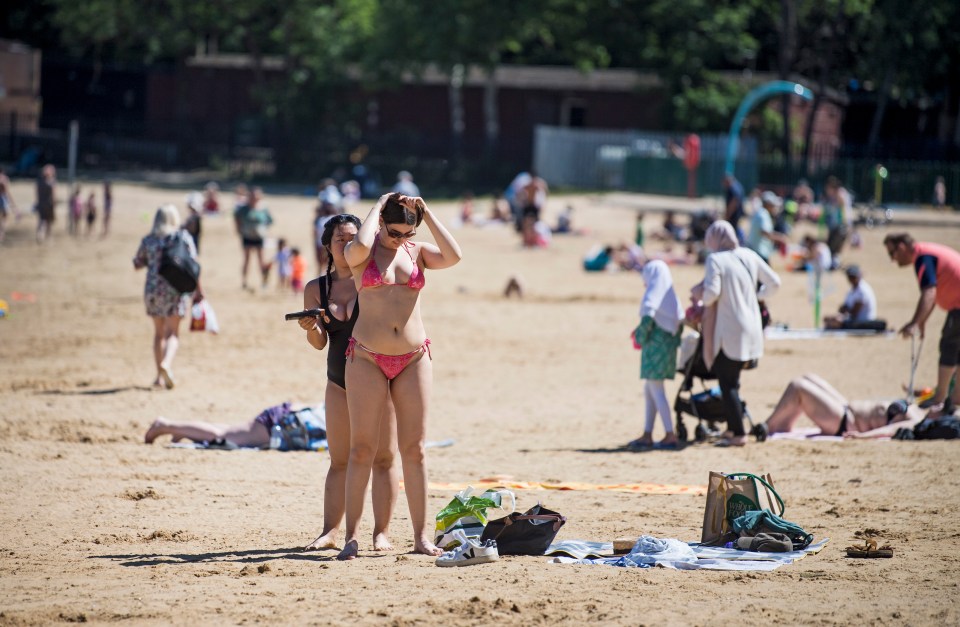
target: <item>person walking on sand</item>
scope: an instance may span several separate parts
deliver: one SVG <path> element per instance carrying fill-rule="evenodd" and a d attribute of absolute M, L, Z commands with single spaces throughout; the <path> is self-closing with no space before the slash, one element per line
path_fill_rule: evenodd
<path fill-rule="evenodd" d="M 256 252 L 261 278 L 262 287 L 266 287 L 269 276 L 270 265 L 264 259 L 263 252 L 264 242 L 269 226 L 273 223 L 273 219 L 268 209 L 261 204 L 263 193 L 261 187 L 254 187 L 249 190 L 249 196 L 243 200 L 238 192 L 238 205 L 234 212 L 234 218 L 237 231 L 241 239 L 243 251 L 242 280 L 242 286 L 245 290 L 249 289 L 247 277 L 251 253 Z"/>
<path fill-rule="evenodd" d="M 931 418 L 949 414 L 960 404 L 960 386 L 957 381 L 957 370 L 960 363 L 960 252 L 948 246 L 926 242 L 917 242 L 907 233 L 887 234 L 884 241 L 889 257 L 901 267 L 913 264 L 921 292 L 913 317 L 899 330 L 902 337 L 924 336 L 926 322 L 936 305 L 947 311 L 946 319 L 941 333 L 937 387 L 933 397 L 924 402 L 921 406 L 930 410 Z M 953 390 L 951 397 L 947 396 L 951 385 Z"/>
<path fill-rule="evenodd" d="M 671 273 L 666 263 L 660 260 L 646 262 L 643 268 L 643 277 L 646 287 L 640 309 L 641 321 L 634 334 L 635 345 L 642 346 L 640 377 L 644 380 L 644 392 L 646 407 L 644 435 L 628 444 L 630 450 L 648 450 L 652 448 L 671 450 L 680 447 L 673 426 L 670 407 L 664 388 L 664 379 L 673 379 L 677 368 L 677 350 L 680 344 L 681 326 L 683 311 L 674 289 Z M 665 429 L 665 437 L 655 445 L 652 439 L 652 431 L 658 410 Z"/>
<path fill-rule="evenodd" d="M 55 167 L 51 164 L 45 164 L 42 169 L 37 182 L 36 199 L 36 208 L 38 216 L 38 224 L 36 234 L 36 242 L 41 245 L 50 235 L 52 225 L 55 219 L 56 193 L 57 184 Z"/>
<path fill-rule="evenodd" d="M 780 278 L 757 254 L 745 247 L 738 246 L 736 232 L 729 222 L 718 220 L 708 228 L 704 244 L 711 254 L 706 259 L 705 279 L 690 291 L 694 301 L 702 301 L 704 309 L 702 316 L 703 355 L 705 364 L 717 377 L 729 430 L 717 444 L 723 446 L 745 446 L 747 439 L 743 424 L 743 404 L 739 396 L 740 374 L 747 363 L 763 355 L 763 335 L 761 315 L 758 300 L 773 294 L 780 286 Z M 762 285 L 758 293 L 758 282 Z"/>
<path fill-rule="evenodd" d="M 363 510 L 364 495 L 380 437 L 382 416 L 389 397 L 396 408 L 398 448 L 401 456 L 406 493 L 414 535 L 414 552 L 438 557 L 442 551 L 432 543 L 426 524 L 427 480 L 424 446 L 432 372 L 430 346 L 420 313 L 420 292 L 425 286 L 425 270 L 449 268 L 460 261 L 462 254 L 458 244 L 421 198 L 392 193 L 382 196 L 373 207 L 354 240 L 346 246 L 345 255 L 356 283 L 361 313 L 347 347 L 346 385 L 351 429 L 351 446 L 346 485 L 346 544 L 337 559 L 354 559 L 358 553 L 358 529 Z M 410 241 L 424 222 L 437 244 Z"/>
<path fill-rule="evenodd" d="M 313 550 L 337 547 L 337 538 L 344 514 L 346 478 L 351 445 L 351 431 L 346 388 L 346 349 L 359 315 L 358 292 L 344 254 L 344 247 L 355 238 L 361 224 L 359 218 L 350 214 L 338 214 L 325 224 L 321 240 L 327 250 L 329 259 L 325 274 L 308 282 L 304 290 L 304 309 L 321 308 L 325 313 L 319 318 L 301 318 L 299 322 L 309 344 L 317 350 L 327 349 L 327 378 L 325 395 L 326 423 L 330 463 L 324 486 L 324 519 L 322 532 L 305 550 Z M 372 465 L 372 498 L 374 517 L 373 548 L 379 552 L 393 549 L 388 536 L 388 529 L 398 492 L 398 471 L 394 462 L 397 450 L 396 418 L 392 402 L 388 397 L 380 420 L 377 446 Z"/>
<path fill-rule="evenodd" d="M 165 242 L 168 237 L 179 237 L 185 240 L 192 257 L 196 258 L 196 251 L 192 237 L 180 228 L 180 217 L 175 205 L 164 205 L 156 211 L 151 232 L 143 238 L 133 261 L 134 269 L 147 269 L 144 291 L 144 299 L 147 315 L 152 318 L 154 325 L 153 350 L 156 372 L 153 387 L 173 388 L 175 383 L 171 367 L 179 345 L 179 328 L 183 317 L 186 313 L 192 296 L 194 302 L 199 302 L 204 298 L 199 283 L 194 293 L 181 293 L 159 274 L 160 263 Z"/>

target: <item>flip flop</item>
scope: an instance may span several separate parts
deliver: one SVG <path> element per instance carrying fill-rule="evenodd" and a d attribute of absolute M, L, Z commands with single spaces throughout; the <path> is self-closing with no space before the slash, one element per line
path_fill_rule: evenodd
<path fill-rule="evenodd" d="M 864 545 L 856 545 L 850 546 L 845 549 L 848 557 L 859 558 L 893 558 L 893 548 L 887 545 L 878 548 L 876 540 L 871 540 L 864 541 Z"/>

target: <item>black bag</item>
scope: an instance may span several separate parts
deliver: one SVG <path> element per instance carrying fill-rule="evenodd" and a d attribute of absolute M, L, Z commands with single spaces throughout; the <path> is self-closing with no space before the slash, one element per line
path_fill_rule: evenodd
<path fill-rule="evenodd" d="M 192 255 L 188 244 L 182 232 L 177 232 L 165 238 L 160 261 L 159 274 L 173 287 L 181 293 L 188 293 L 196 290 L 200 273 L 200 265 Z"/>
<path fill-rule="evenodd" d="M 558 513 L 547 509 L 538 504 L 522 514 L 515 512 L 506 517 L 488 522 L 481 536 L 481 541 L 496 540 L 499 555 L 544 555 L 559 530 L 566 523 L 566 518 Z"/>
<path fill-rule="evenodd" d="M 944 417 L 937 419 L 931 419 L 925 420 L 915 426 L 912 432 L 912 438 L 909 439 L 922 440 L 944 439 L 945 440 L 960 438 L 960 419 L 953 417 Z M 898 439 L 908 439 L 902 437 Z"/>

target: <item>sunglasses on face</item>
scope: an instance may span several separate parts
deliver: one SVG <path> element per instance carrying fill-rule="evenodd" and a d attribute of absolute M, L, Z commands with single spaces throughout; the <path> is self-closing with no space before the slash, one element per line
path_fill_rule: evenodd
<path fill-rule="evenodd" d="M 397 239 L 410 239 L 416 235 L 416 230 L 411 231 L 407 232 L 400 232 L 392 229 L 388 227 L 385 227 L 388 235 L 392 238 Z"/>

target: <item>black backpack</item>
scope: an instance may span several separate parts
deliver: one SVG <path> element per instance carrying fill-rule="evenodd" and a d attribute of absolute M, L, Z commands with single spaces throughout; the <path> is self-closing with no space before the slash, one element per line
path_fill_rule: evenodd
<path fill-rule="evenodd" d="M 188 293 L 196 290 L 200 273 L 200 265 L 192 255 L 188 243 L 180 231 L 169 236 L 164 240 L 159 269 L 159 273 L 173 288 L 182 293 Z"/>

